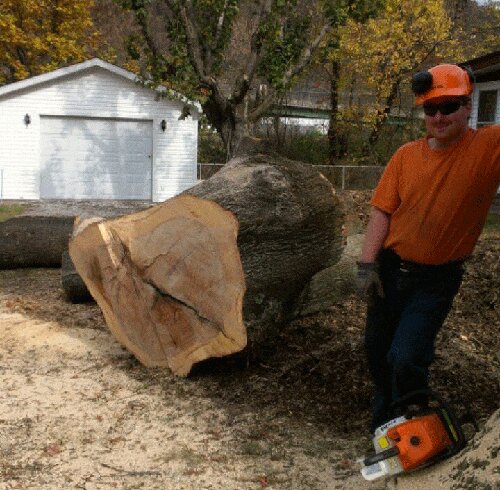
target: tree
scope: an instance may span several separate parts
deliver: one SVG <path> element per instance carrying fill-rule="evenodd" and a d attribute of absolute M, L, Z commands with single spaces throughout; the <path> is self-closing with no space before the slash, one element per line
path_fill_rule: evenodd
<path fill-rule="evenodd" d="M 446 4 L 450 15 L 452 19 L 455 35 L 461 47 L 461 51 L 459 61 L 464 61 L 491 52 L 496 51 L 500 49 L 500 4 L 495 0 L 491 0 L 479 4 L 472 0 L 448 0 Z"/>
<path fill-rule="evenodd" d="M 332 1 L 320 0 L 123 0 L 124 6 L 134 11 L 141 29 L 148 62 L 143 76 L 155 84 L 162 83 L 200 101 L 210 124 L 217 130 L 227 149 L 228 158 L 234 155 L 250 126 L 266 113 L 279 95 L 284 93 L 307 67 L 320 44 L 329 32 L 337 28 L 358 2 L 351 0 Z M 160 29 L 164 38 L 157 36 Z"/>
<path fill-rule="evenodd" d="M 369 138 L 369 143 L 372 147 L 377 140 L 380 128 L 387 118 L 398 96 L 402 82 L 409 80 L 413 72 L 423 66 L 427 60 L 444 59 L 452 59 L 459 49 L 453 37 L 451 20 L 441 0 L 388 0 L 381 16 L 364 24 L 353 22 L 349 23 L 343 33 L 343 56 L 351 60 L 348 68 L 356 77 L 357 83 L 374 94 L 373 102 L 363 116 L 372 128 Z"/>
<path fill-rule="evenodd" d="M 346 139 L 341 128 L 340 120 L 339 107 L 341 68 L 342 63 L 339 56 L 339 52 L 341 41 L 341 29 L 331 33 L 318 61 L 323 64 L 327 72 L 330 84 L 330 100 L 331 108 L 328 134 L 329 146 L 330 162 L 333 163 L 347 152 L 347 148 Z M 384 4 L 385 0 L 370 0 L 362 2 L 358 2 L 347 12 L 343 19 L 342 26 L 349 20 L 354 21 L 361 24 L 374 17 L 379 13 Z"/>
<path fill-rule="evenodd" d="M 496 36 L 498 46 L 499 14 L 492 6 L 481 8 L 471 2 L 454 2 L 452 6 L 442 0 L 387 0 L 384 8 L 380 15 L 363 23 L 350 19 L 342 30 L 340 51 L 337 55 L 343 61 L 343 86 L 355 85 L 359 92 L 363 90 L 373 94 L 372 102 L 368 104 L 366 98 L 357 105 L 354 100 L 343 112 L 344 119 L 357 119 L 363 121 L 371 130 L 369 135 L 367 148 L 373 148 L 378 139 L 382 127 L 401 94 L 408 90 L 410 80 L 413 73 L 437 63 L 456 63 L 483 53 L 485 49 L 484 39 L 487 35 L 492 39 Z M 479 14 L 487 11 L 490 20 L 478 23 Z M 481 41 L 478 45 L 477 38 L 480 36 Z"/>
<path fill-rule="evenodd" d="M 31 76 L 50 71 L 64 65 L 82 61 L 89 57 L 89 53 L 96 44 L 98 37 L 93 27 L 90 12 L 93 2 L 85 0 L 2 0 L 0 7 L 0 84 L 10 83 Z"/>
<path fill-rule="evenodd" d="M 99 57 L 134 73 L 139 73 L 139 66 L 136 59 L 137 55 L 134 44 L 135 40 L 140 33 L 133 13 L 126 11 L 118 4 L 116 0 L 94 0 L 94 4 L 91 10 L 92 20 L 95 28 L 99 34 L 98 52 L 96 53 Z"/>

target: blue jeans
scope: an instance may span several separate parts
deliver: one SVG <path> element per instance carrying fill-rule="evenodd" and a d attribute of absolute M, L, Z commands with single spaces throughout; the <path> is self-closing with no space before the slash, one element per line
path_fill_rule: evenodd
<path fill-rule="evenodd" d="M 435 266 L 427 266 L 403 261 L 392 250 L 383 250 L 379 258 L 380 276 L 384 290 L 385 298 L 373 297 L 369 301 L 365 334 L 365 344 L 370 372 L 376 386 L 376 392 L 373 402 L 373 417 L 372 430 L 397 415 L 391 408 L 391 404 L 410 392 L 428 388 L 429 367 L 434 359 L 434 346 L 436 337 L 449 312 L 462 280 L 463 268 L 460 262 Z"/>

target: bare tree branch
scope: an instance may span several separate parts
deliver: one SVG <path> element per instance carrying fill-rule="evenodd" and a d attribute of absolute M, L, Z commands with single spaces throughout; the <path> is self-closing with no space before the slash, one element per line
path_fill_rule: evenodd
<path fill-rule="evenodd" d="M 179 12 L 181 21 L 186 35 L 187 47 L 192 63 L 192 65 L 198 77 L 201 85 L 211 89 L 211 95 L 212 103 L 208 103 L 207 107 L 208 111 L 214 103 L 224 110 L 228 105 L 227 99 L 222 92 L 219 82 L 214 75 L 210 72 L 211 66 L 207 65 L 206 58 L 203 54 L 204 53 L 202 44 L 200 40 L 199 29 L 197 25 L 194 21 L 194 15 L 192 11 L 192 4 L 190 0 L 179 2 L 176 0 L 164 0 L 170 9 Z M 211 58 L 211 54 L 207 50 L 204 54 Z"/>
<path fill-rule="evenodd" d="M 329 24 L 325 24 L 318 35 L 303 52 L 298 62 L 288 69 L 285 73 L 282 79 L 284 85 L 286 85 L 290 82 L 293 77 L 301 73 L 311 60 L 314 53 L 325 36 L 332 30 L 332 26 Z"/>
<path fill-rule="evenodd" d="M 198 23 L 198 16 L 194 8 L 191 0 L 185 0 L 180 4 L 184 4 L 183 8 L 186 14 L 189 24 L 192 28 L 192 32 L 196 39 L 196 45 L 199 52 L 204 68 L 205 75 L 210 75 L 212 71 L 212 67 L 207 60 L 212 58 L 213 46 L 210 46 L 203 37 L 201 28 Z"/>
<path fill-rule="evenodd" d="M 297 63 L 290 67 L 284 74 L 282 78 L 282 85 L 286 86 L 289 84 L 293 77 L 301 73 L 310 62 L 313 55 L 321 42 L 330 31 L 332 28 L 330 24 L 325 24 L 315 39 L 311 42 L 309 46 L 305 48 Z M 249 115 L 249 120 L 254 121 L 260 118 L 272 105 L 276 99 L 276 93 L 274 91 L 262 100 L 262 101 Z"/>
<path fill-rule="evenodd" d="M 258 105 L 249 113 L 248 118 L 249 122 L 255 122 L 267 112 L 272 106 L 276 101 L 276 91 L 271 91 L 268 95 L 264 97 Z"/>
<path fill-rule="evenodd" d="M 22 47 L 18 45 L 15 49 L 17 54 L 18 59 L 26 69 L 28 69 L 30 77 L 32 75 L 31 71 L 31 67 L 27 66 L 29 65 L 28 58 L 26 50 Z"/>
<path fill-rule="evenodd" d="M 261 26 L 262 20 L 266 18 L 271 11 L 272 5 L 272 0 L 261 0 L 260 5 L 260 10 L 255 29 L 252 35 L 251 42 L 251 53 L 249 57 L 244 71 L 240 79 L 238 80 L 232 93 L 229 99 L 235 104 L 240 103 L 244 98 L 248 92 L 254 78 L 261 56 L 261 44 L 259 41 L 259 33 Z"/>
<path fill-rule="evenodd" d="M 188 13 L 187 6 L 191 6 L 191 2 L 185 1 L 178 7 L 180 15 L 180 19 L 182 22 L 186 36 L 188 50 L 193 63 L 193 67 L 200 79 L 210 87 L 212 82 L 207 72 L 202 52 L 202 47 L 199 38 L 198 32 L 192 20 L 192 16 Z M 168 0 L 167 1 L 168 4 L 173 5 Z"/>
<path fill-rule="evenodd" d="M 217 49 L 222 35 L 224 24 L 226 12 L 228 5 L 228 0 L 225 0 L 221 13 L 219 17 L 214 38 L 213 45 L 211 49 L 207 51 L 206 60 L 207 71 L 211 72 L 213 68 L 213 51 Z"/>
<path fill-rule="evenodd" d="M 148 16 L 145 11 L 143 15 L 139 15 L 139 13 L 134 7 L 133 9 L 134 13 L 142 34 L 147 47 L 151 51 L 152 57 L 152 62 L 154 66 L 156 72 L 158 72 L 160 67 L 162 56 L 155 43 L 149 31 L 148 24 Z"/>

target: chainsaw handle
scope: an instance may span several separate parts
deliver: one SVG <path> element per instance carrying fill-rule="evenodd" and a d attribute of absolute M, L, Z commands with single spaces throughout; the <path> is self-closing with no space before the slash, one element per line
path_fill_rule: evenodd
<path fill-rule="evenodd" d="M 369 466 L 377 463 L 386 459 L 399 455 L 400 451 L 398 447 L 394 446 L 371 456 L 366 457 L 363 461 L 364 466 Z"/>

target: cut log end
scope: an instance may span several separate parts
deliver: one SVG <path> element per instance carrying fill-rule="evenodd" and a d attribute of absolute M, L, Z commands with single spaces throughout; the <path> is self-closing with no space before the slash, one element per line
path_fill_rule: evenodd
<path fill-rule="evenodd" d="M 242 350 L 246 344 L 246 332 L 242 316 L 242 303 L 245 290 L 245 280 L 236 242 L 238 223 L 232 214 L 215 203 L 190 196 L 181 196 L 156 207 L 111 221 L 94 223 L 84 228 L 70 240 L 69 252 L 78 272 L 102 310 L 108 325 L 116 338 L 146 366 L 168 366 L 177 374 L 186 375 L 194 364 L 209 357 L 224 356 Z"/>

